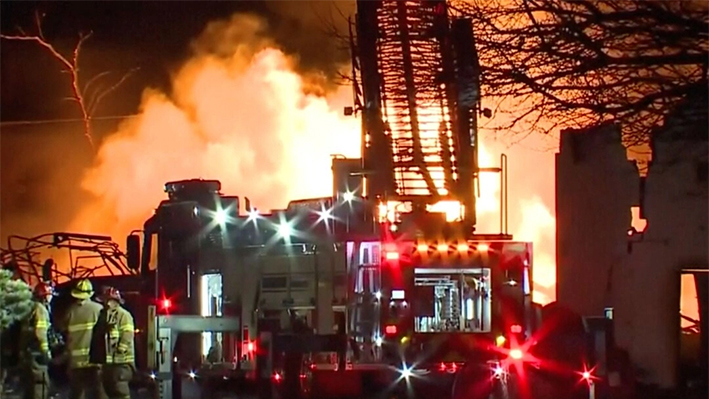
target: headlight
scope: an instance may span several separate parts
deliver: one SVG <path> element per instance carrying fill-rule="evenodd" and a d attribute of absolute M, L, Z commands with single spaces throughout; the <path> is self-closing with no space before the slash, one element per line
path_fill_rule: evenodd
<path fill-rule="evenodd" d="M 319 223 L 321 222 L 325 222 L 333 218 L 331 209 L 326 209 L 324 208 L 320 211 L 316 211 L 319 217 L 317 222 Z"/>
<path fill-rule="evenodd" d="M 279 237 L 284 238 L 288 238 L 292 235 L 293 231 L 293 229 L 289 222 L 283 222 L 282 223 L 278 225 L 277 230 Z"/>
<path fill-rule="evenodd" d="M 343 194 L 343 198 L 345 202 L 350 203 L 355 199 L 355 194 L 349 191 L 347 191 Z"/>
<path fill-rule="evenodd" d="M 247 220 L 250 221 L 256 221 L 260 216 L 259 211 L 255 209 L 253 209 L 248 211 L 248 216 Z"/>
<path fill-rule="evenodd" d="M 219 209 L 215 212 L 214 216 L 214 220 L 220 225 L 225 225 L 227 221 L 228 217 L 228 213 L 226 209 Z"/>

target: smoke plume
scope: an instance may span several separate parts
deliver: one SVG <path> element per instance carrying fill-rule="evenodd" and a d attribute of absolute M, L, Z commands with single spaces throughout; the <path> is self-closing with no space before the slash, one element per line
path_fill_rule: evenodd
<path fill-rule="evenodd" d="M 340 115 L 350 92 L 346 87 L 326 97 L 307 94 L 305 81 L 295 70 L 294 61 L 283 53 L 266 35 L 266 26 L 262 20 L 250 15 L 236 15 L 230 20 L 211 23 L 193 44 L 193 56 L 173 76 L 172 92 L 168 94 L 152 90 L 145 91 L 138 116 L 125 122 L 102 144 L 94 164 L 84 175 L 82 186 L 94 198 L 90 205 L 84 208 L 70 226 L 73 230 L 110 233 L 117 238 L 139 227 L 164 197 L 163 186 L 166 181 L 190 178 L 220 179 L 225 192 L 249 197 L 260 209 L 283 207 L 290 198 L 329 195 L 331 191 L 330 155 L 336 153 L 357 157 L 359 150 L 358 121 Z"/>

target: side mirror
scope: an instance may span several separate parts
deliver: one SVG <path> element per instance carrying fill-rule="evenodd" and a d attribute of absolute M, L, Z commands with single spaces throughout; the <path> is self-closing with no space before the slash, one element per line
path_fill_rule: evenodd
<path fill-rule="evenodd" d="M 138 271 L 140 268 L 140 236 L 133 234 L 127 236 L 126 248 L 127 252 L 127 265 L 131 270 Z"/>

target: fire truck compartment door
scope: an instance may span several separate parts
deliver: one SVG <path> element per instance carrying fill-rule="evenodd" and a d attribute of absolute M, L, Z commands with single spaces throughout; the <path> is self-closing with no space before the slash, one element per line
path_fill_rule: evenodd
<path fill-rule="evenodd" d="M 158 329 L 171 329 L 173 334 L 183 332 L 240 332 L 240 322 L 238 318 L 230 317 L 209 317 L 180 315 L 172 316 L 168 315 L 158 316 Z"/>

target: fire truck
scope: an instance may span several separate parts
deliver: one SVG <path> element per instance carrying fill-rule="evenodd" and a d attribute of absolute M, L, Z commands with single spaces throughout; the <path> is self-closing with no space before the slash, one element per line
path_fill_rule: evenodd
<path fill-rule="evenodd" d="M 362 158 L 333 157 L 333 195 L 324 198 L 291 201 L 285 209 L 261 213 L 245 198 L 223 195 L 219 181 L 194 179 L 166 183 L 167 197 L 143 227 L 142 249 L 136 233 L 128 238 L 128 265 L 154 277 L 150 290 L 153 300 L 148 327 L 148 367 L 155 369 L 163 393 L 177 394 L 176 376 L 187 373 L 193 379 L 219 370 L 223 378 L 247 378 L 284 387 L 287 398 L 297 394 L 368 395 L 403 389 L 421 392 L 420 381 L 433 381 L 448 391 L 468 392 L 472 380 L 485 398 L 505 383 L 510 363 L 526 361 L 525 349 L 537 319 L 532 301 L 532 243 L 513 240 L 506 227 L 506 158 L 503 154 L 497 167 L 478 166 L 478 115 L 490 115 L 480 107 L 479 72 L 470 19 L 454 17 L 445 1 L 388 1 L 357 1 L 357 16 L 350 22 L 355 105 L 344 110 L 362 119 Z M 500 232 L 481 235 L 476 229 L 476 198 L 482 173 L 497 173 L 500 177 Z M 457 378 L 465 367 L 466 378 Z"/>
<path fill-rule="evenodd" d="M 267 332 L 280 336 L 306 331 L 311 342 L 331 340 L 331 345 L 312 343 L 309 353 L 330 352 L 344 360 L 344 368 L 360 376 L 363 369 L 382 371 L 377 380 L 390 382 L 392 371 L 405 375 L 422 371 L 438 373 L 452 384 L 457 369 L 472 361 L 490 368 L 506 350 L 509 356 L 517 356 L 516 342 L 522 342 L 532 328 L 531 283 L 531 243 L 513 241 L 504 235 L 460 237 L 453 231 L 446 235 L 430 234 L 449 224 L 442 213 L 394 213 L 393 222 L 374 220 L 367 199 L 346 190 L 327 198 L 291 202 L 285 210 L 263 214 L 252 208 L 240 213 L 238 199 L 220 194 L 218 181 L 189 180 L 167 183 L 168 196 L 145 226 L 142 252 L 146 263 L 152 250 L 152 236 L 157 236 L 157 257 L 154 287 L 155 320 L 165 316 L 201 323 L 199 332 L 188 326 L 154 327 L 155 347 L 159 347 L 160 329 L 173 328 L 176 332 L 169 355 L 170 375 L 206 372 L 204 364 L 230 364 L 243 375 L 255 371 L 260 333 Z M 312 356 L 301 363 L 308 364 L 308 378 L 318 382 L 312 389 L 323 389 L 326 371 L 334 371 L 343 364 Z M 212 331 L 214 327 L 204 324 L 209 319 L 215 324 L 234 318 L 233 330 Z M 352 161 L 334 159 L 335 170 Z M 273 367 L 271 377 L 278 382 L 281 371 Z M 129 261 L 136 258 L 129 249 Z"/>

